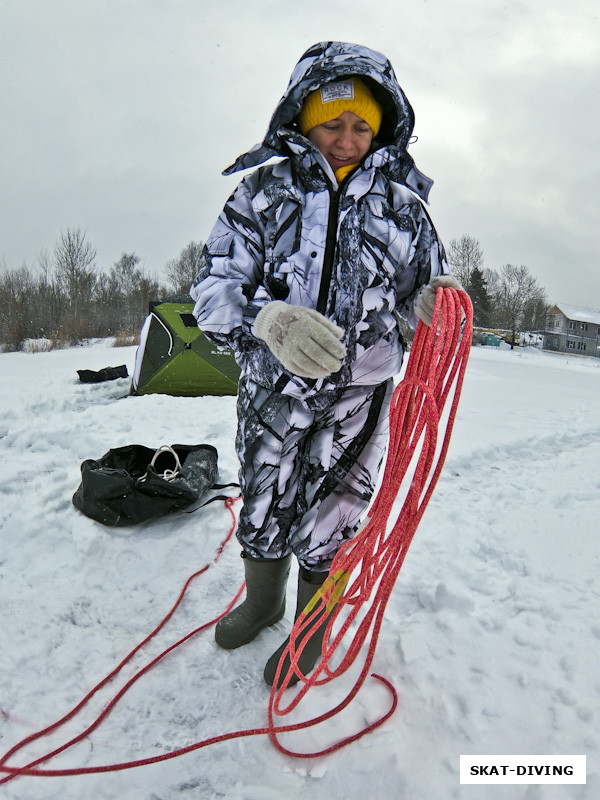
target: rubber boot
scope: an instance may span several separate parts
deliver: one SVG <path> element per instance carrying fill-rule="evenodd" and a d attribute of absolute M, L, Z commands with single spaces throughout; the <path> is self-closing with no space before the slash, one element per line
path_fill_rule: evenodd
<path fill-rule="evenodd" d="M 281 559 L 268 559 L 254 558 L 243 552 L 246 586 L 246 599 L 216 624 L 215 641 L 221 648 L 234 649 L 250 642 L 263 629 L 274 624 L 282 618 L 285 612 L 286 589 L 291 563 L 291 554 Z"/>
<path fill-rule="evenodd" d="M 300 566 L 298 577 L 298 585 L 297 604 L 295 616 L 296 620 L 328 576 L 328 572 L 312 573 Z M 298 665 L 303 675 L 307 675 L 314 667 L 321 655 L 322 644 L 326 627 L 329 621 L 332 611 L 325 618 L 306 644 L 298 660 Z M 289 637 L 268 660 L 264 670 L 264 680 L 271 687 L 274 683 L 278 665 L 282 655 L 289 642 Z M 290 659 L 287 655 L 280 673 L 280 686 L 290 667 Z M 291 677 L 288 685 L 292 686 L 300 680 L 295 672 Z"/>

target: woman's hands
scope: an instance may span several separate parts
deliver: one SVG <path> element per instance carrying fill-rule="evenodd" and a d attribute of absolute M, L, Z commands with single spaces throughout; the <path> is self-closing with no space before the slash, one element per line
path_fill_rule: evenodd
<path fill-rule="evenodd" d="M 315 310 L 278 301 L 272 301 L 261 309 L 254 323 L 254 334 L 260 339 L 264 341 L 276 357 L 288 371 L 301 377 L 315 379 L 326 377 L 340 369 L 347 350 L 342 342 L 343 330 Z"/>
<path fill-rule="evenodd" d="M 447 288 L 462 289 L 460 283 L 453 277 L 449 275 L 443 275 L 432 278 L 429 284 L 423 286 L 418 297 L 415 312 L 417 315 L 426 325 L 431 326 L 438 288 Z"/>

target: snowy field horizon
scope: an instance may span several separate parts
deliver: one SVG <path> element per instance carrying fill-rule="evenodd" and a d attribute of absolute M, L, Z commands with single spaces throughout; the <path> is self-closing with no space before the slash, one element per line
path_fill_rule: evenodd
<path fill-rule="evenodd" d="M 445 468 L 413 542 L 388 605 L 372 670 L 391 681 L 400 696 L 397 712 L 373 733 L 329 756 L 304 760 L 283 756 L 265 736 L 232 740 L 162 763 L 121 772 L 64 778 L 20 777 L 0 787 L 0 797 L 9 800 L 177 800 L 288 800 L 363 800 L 364 796 L 408 800 L 591 800 L 600 797 L 600 613 L 598 522 L 600 518 L 600 360 L 525 349 L 473 348 Z M 172 605 L 189 575 L 213 560 L 231 522 L 221 503 L 131 528 L 109 529 L 81 515 L 71 504 L 83 461 L 125 444 L 210 443 L 218 449 L 220 482 L 236 481 L 235 397 L 130 397 L 128 378 L 99 384 L 80 384 L 75 370 L 125 365 L 132 374 L 136 347 L 114 348 L 105 340 L 83 347 L 39 353 L 0 353 L 1 554 L 0 559 L 0 752 L 59 718 L 75 704 L 155 627 Z M 285 619 L 236 652 L 219 650 L 209 629 L 177 649 L 138 682 L 94 733 L 47 765 L 54 768 L 90 766 L 159 755 L 220 733 L 265 726 L 269 691 L 262 678 L 264 662 L 290 631 L 295 579 L 291 579 Z M 460 786 L 458 761 L 461 754 L 586 754 L 587 784 Z M 240 547 L 232 540 L 217 563 L 198 580 L 155 643 L 136 657 L 127 677 L 165 647 L 223 611 L 241 584 Z M 376 681 L 369 680 L 344 714 L 321 727 L 281 738 L 294 749 L 307 752 L 329 745 L 386 713 L 390 697 Z M 301 716 L 314 716 L 346 696 L 355 679 L 344 676 L 311 694 Z M 16 767 L 65 740 L 64 732 L 21 752 L 10 764 Z M 88 724 L 117 689 L 113 686 L 82 718 Z M 81 720 L 66 727 L 71 736 L 83 728 Z"/>

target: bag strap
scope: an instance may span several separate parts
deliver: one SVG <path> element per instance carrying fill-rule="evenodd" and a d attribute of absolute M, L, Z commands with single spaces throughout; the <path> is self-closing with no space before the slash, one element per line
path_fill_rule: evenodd
<path fill-rule="evenodd" d="M 205 501 L 199 505 L 191 509 L 186 510 L 182 510 L 182 513 L 190 514 L 214 502 L 231 500 L 231 496 L 219 494 Z M 226 484 L 213 484 L 208 491 L 232 487 L 240 487 L 239 483 L 233 482 Z"/>

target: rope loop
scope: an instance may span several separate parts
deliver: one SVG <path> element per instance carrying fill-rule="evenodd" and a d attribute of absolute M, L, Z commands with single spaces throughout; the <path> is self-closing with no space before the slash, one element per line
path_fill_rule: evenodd
<path fill-rule="evenodd" d="M 158 476 L 167 481 L 175 480 L 180 475 L 182 468 L 180 460 L 178 455 L 171 445 L 161 445 L 155 452 L 149 466 L 154 470 L 157 459 L 163 453 L 167 452 L 171 454 L 175 461 L 175 469 L 166 469 L 161 473 L 156 473 Z M 137 483 L 145 482 L 148 477 L 148 471 L 137 479 Z"/>

